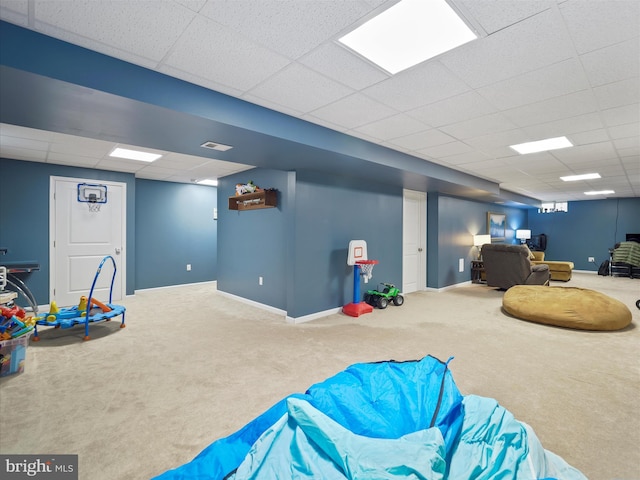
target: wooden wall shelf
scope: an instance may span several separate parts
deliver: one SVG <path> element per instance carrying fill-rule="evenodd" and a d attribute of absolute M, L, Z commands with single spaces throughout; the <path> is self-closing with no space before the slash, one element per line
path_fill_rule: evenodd
<path fill-rule="evenodd" d="M 228 208 L 231 210 L 248 210 L 269 208 L 273 208 L 277 206 L 277 190 L 264 190 L 262 191 L 229 197 L 229 204 Z"/>

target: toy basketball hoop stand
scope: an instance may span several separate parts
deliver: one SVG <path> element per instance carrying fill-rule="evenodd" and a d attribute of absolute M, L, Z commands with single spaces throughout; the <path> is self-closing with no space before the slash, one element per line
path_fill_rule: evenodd
<path fill-rule="evenodd" d="M 343 313 L 353 317 L 357 317 L 364 314 L 373 312 L 373 307 L 365 302 L 361 301 L 360 285 L 361 277 L 366 284 L 372 276 L 373 267 L 378 264 L 377 260 L 367 260 L 366 242 L 363 240 L 352 240 L 349 245 L 349 254 L 347 264 L 353 266 L 354 270 L 353 302 L 343 306 Z"/>

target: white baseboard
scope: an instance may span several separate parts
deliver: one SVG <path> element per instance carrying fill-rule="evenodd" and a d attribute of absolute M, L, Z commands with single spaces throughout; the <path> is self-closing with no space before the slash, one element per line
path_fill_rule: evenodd
<path fill-rule="evenodd" d="M 183 287 L 187 287 L 197 285 L 211 284 L 217 286 L 217 281 L 206 281 L 202 282 L 197 282 L 182 284 L 170 285 L 157 287 L 153 287 L 134 290 L 134 294 L 126 296 L 135 296 L 136 292 L 149 291 L 167 289 Z"/>
<path fill-rule="evenodd" d="M 285 317 L 287 313 L 285 310 L 280 309 L 264 304 L 242 297 L 226 292 L 218 290 L 217 293 L 224 296 L 249 305 L 280 315 Z"/>
<path fill-rule="evenodd" d="M 338 313 L 342 311 L 342 307 L 335 308 L 299 317 L 293 317 L 287 316 L 286 319 L 287 323 L 296 324 L 304 323 L 310 321 L 314 320 L 334 314 Z"/>
<path fill-rule="evenodd" d="M 428 287 L 424 290 L 426 291 L 430 291 L 438 293 L 438 292 L 442 292 L 453 289 L 468 285 L 472 283 L 470 279 L 469 281 L 467 281 L 451 285 L 439 288 Z"/>

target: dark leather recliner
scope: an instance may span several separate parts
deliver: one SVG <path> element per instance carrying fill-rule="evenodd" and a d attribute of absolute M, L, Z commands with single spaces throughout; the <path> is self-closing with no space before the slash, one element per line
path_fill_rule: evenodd
<path fill-rule="evenodd" d="M 499 244 L 484 244 L 481 250 L 486 277 L 487 285 L 500 288 L 505 290 L 515 285 L 548 285 L 550 277 L 550 273 L 548 265 L 542 264 L 533 266 L 529 257 L 530 253 L 527 247 L 523 245 Z"/>

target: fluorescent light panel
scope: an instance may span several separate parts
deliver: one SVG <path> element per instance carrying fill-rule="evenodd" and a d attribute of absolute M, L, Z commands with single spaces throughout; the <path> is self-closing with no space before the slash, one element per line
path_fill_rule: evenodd
<path fill-rule="evenodd" d="M 613 194 L 616 192 L 612 190 L 602 190 L 600 191 L 594 191 L 584 192 L 585 195 L 604 195 Z"/>
<path fill-rule="evenodd" d="M 593 179 L 597 179 L 601 178 L 600 174 L 596 173 L 588 173 L 590 174 L 585 174 L 566 176 L 560 177 L 561 180 L 569 182 L 570 181 L 577 181 Z"/>
<path fill-rule="evenodd" d="M 395 74 L 399 72 L 477 38 L 477 36 L 444 0 L 401 0 L 401 1 L 338 40 L 340 42 L 390 73 Z"/>
<path fill-rule="evenodd" d="M 205 179 L 197 181 L 196 182 L 197 184 L 211 186 L 217 186 L 218 184 L 218 180 L 216 179 Z"/>
<path fill-rule="evenodd" d="M 514 150 L 521 154 L 525 154 L 534 153 L 571 147 L 574 145 L 564 136 L 561 137 L 557 137 L 536 141 L 509 146 Z"/>
<path fill-rule="evenodd" d="M 128 149 L 117 147 L 108 156 L 127 159 L 148 162 L 152 162 L 158 159 L 163 156 L 161 154 L 157 154 L 146 152 Z"/>

